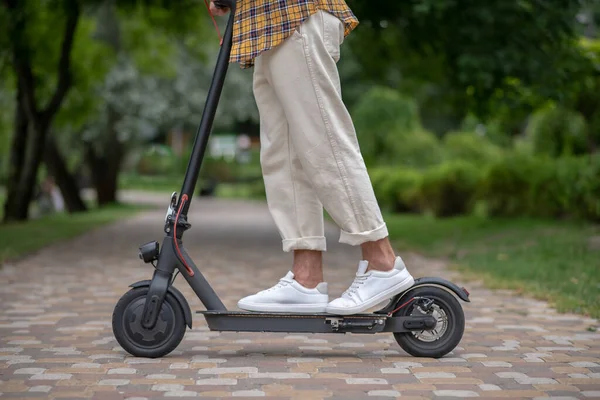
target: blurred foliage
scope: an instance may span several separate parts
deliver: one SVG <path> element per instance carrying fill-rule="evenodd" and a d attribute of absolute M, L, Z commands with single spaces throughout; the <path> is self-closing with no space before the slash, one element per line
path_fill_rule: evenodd
<path fill-rule="evenodd" d="M 431 167 L 424 172 L 419 186 L 416 191 L 415 200 L 422 212 L 430 213 L 437 217 L 448 217 L 470 213 L 474 206 L 477 191 L 481 178 L 481 169 L 476 163 L 461 160 L 453 160 Z"/>
<path fill-rule="evenodd" d="M 568 216 L 590 219 L 596 221 L 600 218 L 600 160 L 599 156 L 587 157 L 567 157 L 553 160 L 546 157 L 534 157 L 523 155 L 513 155 L 491 165 L 486 173 L 480 195 L 486 202 L 490 216 L 527 216 L 555 218 Z"/>
<path fill-rule="evenodd" d="M 589 152 L 588 143 L 586 122 L 582 115 L 578 112 L 561 107 L 552 106 L 544 109 L 540 109 L 533 113 L 531 117 L 530 123 L 525 132 L 531 141 L 533 150 L 536 154 L 543 154 L 555 157 L 566 155 L 580 155 Z"/>
<path fill-rule="evenodd" d="M 494 111 L 492 99 L 510 101 L 515 98 L 521 103 L 532 102 L 527 97 L 523 98 L 523 90 L 534 89 L 536 99 L 564 99 L 565 87 L 570 85 L 573 76 L 585 67 L 586 62 L 575 45 L 578 36 L 576 15 L 581 11 L 581 3 L 571 0 L 547 0 L 543 1 L 525 0 L 506 2 L 473 2 L 469 0 L 435 0 L 382 2 L 375 7 L 370 3 L 355 0 L 347 1 L 363 24 L 361 32 L 353 43 L 360 49 L 362 66 L 366 75 L 395 83 L 405 77 L 443 83 L 450 95 L 461 93 L 469 108 L 480 115 L 488 115 Z M 462 103 L 454 103 L 458 108 Z"/>
<path fill-rule="evenodd" d="M 409 168 L 397 168 L 382 167 L 370 169 L 369 173 L 378 202 L 382 208 L 396 212 L 418 212 L 415 202 L 415 197 L 422 178 L 421 174 L 416 170 Z"/>
<path fill-rule="evenodd" d="M 439 162 L 442 156 L 438 138 L 433 134 L 422 127 L 416 102 L 398 91 L 390 88 L 375 86 L 368 91 L 355 105 L 352 113 L 363 156 L 367 165 L 390 164 L 398 164 L 414 166 L 425 166 Z"/>
<path fill-rule="evenodd" d="M 476 163 L 485 163 L 497 159 L 503 155 L 504 150 L 481 134 L 474 132 L 448 132 L 443 139 L 443 144 L 447 160 L 448 159 L 465 160 Z"/>
<path fill-rule="evenodd" d="M 375 86 L 365 93 L 354 107 L 352 114 L 363 157 L 368 165 L 378 162 L 388 162 L 396 157 L 396 151 L 399 147 L 399 139 L 396 134 L 405 134 L 420 128 L 418 112 L 415 101 L 390 88 Z"/>
<path fill-rule="evenodd" d="M 519 215 L 535 212 L 552 216 L 566 214 L 567 204 L 582 215 L 595 215 L 593 167 L 583 163 L 584 155 L 596 152 L 600 141 L 600 42 L 596 39 L 600 8 L 595 1 L 543 0 L 521 0 L 513 2 L 474 2 L 466 0 L 431 0 L 372 3 L 347 0 L 362 24 L 346 40 L 339 65 L 345 101 L 352 113 L 363 156 L 371 171 L 378 196 L 386 206 L 397 211 L 428 212 L 442 216 L 469 212 L 475 172 L 483 174 L 480 195 L 491 213 Z M 0 152 L 7 155 L 14 117 L 15 81 L 10 58 L 11 45 L 30 50 L 38 102 L 45 105 L 56 86 L 60 44 L 55 28 L 63 25 L 68 4 L 81 4 L 83 12 L 79 18 L 71 58 L 72 85 L 52 125 L 51 134 L 59 144 L 72 171 L 79 171 L 86 161 L 85 146 L 90 146 L 99 154 L 112 154 L 118 145 L 125 153 L 155 142 L 138 156 L 132 172 L 139 174 L 183 175 L 190 149 L 182 157 L 158 152 L 171 130 L 194 133 L 200 120 L 220 44 L 202 1 L 183 0 L 46 0 L 21 2 L 22 9 L 17 16 L 27 22 L 26 34 L 14 41 L 5 28 L 16 21 L 3 5 L 0 9 Z M 214 127 L 215 133 L 250 128 L 259 121 L 252 93 L 252 71 L 230 65 Z M 200 175 L 230 182 L 244 174 L 235 163 L 207 158 Z M 0 180 L 4 165 L 8 157 L 0 157 Z M 227 18 L 217 18 L 222 33 Z M 566 160 L 570 155 L 580 156 L 570 164 Z M 535 201 L 547 204 L 533 210 Z M 265 188 L 256 186 L 258 196 Z"/>

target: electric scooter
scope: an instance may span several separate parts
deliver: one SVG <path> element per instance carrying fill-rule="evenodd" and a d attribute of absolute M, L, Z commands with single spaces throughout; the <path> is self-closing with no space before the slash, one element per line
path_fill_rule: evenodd
<path fill-rule="evenodd" d="M 228 310 L 187 253 L 182 242 L 183 235 L 191 226 L 187 217 L 228 67 L 232 41 L 235 7 L 235 0 L 219 0 L 214 3 L 219 7 L 228 7 L 230 12 L 200 124 L 195 140 L 180 195 L 175 192 L 171 195 L 164 223 L 164 237 L 161 245 L 155 240 L 139 247 L 139 258 L 154 267 L 152 279 L 130 284 L 131 289 L 121 297 L 115 307 L 112 318 L 113 333 L 121 347 L 133 356 L 151 358 L 163 357 L 173 351 L 183 339 L 187 327 L 192 328 L 192 313 L 186 298 L 172 283 L 179 272 L 184 278 L 207 310 L 197 312 L 203 315 L 211 331 L 362 334 L 390 332 L 403 350 L 416 357 L 440 358 L 451 352 L 462 339 L 465 323 L 463 310 L 457 298 L 469 303 L 469 292 L 453 283 L 437 277 L 417 278 L 412 287 L 394 297 L 382 308 L 374 312 L 351 315 L 284 313 L 232 311 Z"/>

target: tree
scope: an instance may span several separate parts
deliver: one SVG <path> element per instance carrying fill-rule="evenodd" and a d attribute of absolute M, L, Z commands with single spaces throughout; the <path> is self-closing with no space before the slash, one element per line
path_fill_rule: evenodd
<path fill-rule="evenodd" d="M 436 83 L 434 95 L 452 100 L 443 102 L 455 105 L 457 114 L 465 114 L 471 111 L 482 117 L 491 115 L 500 101 L 544 101 L 549 98 L 559 101 L 564 99 L 565 89 L 579 72 L 585 61 L 577 47 L 579 25 L 576 17 L 582 7 L 576 0 L 533 0 L 478 2 L 467 0 L 388 1 L 379 3 L 375 8 L 371 3 L 357 0 L 347 0 L 364 27 L 353 40 L 352 44 L 361 60 L 365 75 L 383 79 L 398 86 L 408 80 Z M 535 97 L 521 95 L 528 90 L 533 90 Z"/>
<path fill-rule="evenodd" d="M 9 42 L 8 52 L 12 69 L 16 78 L 15 115 L 14 129 L 8 175 L 7 195 L 4 217 L 5 221 L 27 219 L 29 204 L 32 198 L 38 169 L 44 152 L 48 131 L 72 83 L 70 69 L 73 41 L 81 11 L 79 2 L 75 0 L 66 0 L 59 2 L 47 2 L 45 7 L 41 4 L 15 0 L 5 0 L 1 11 L 2 15 L 1 20 L 6 21 L 2 42 Z M 52 88 L 45 82 L 40 83 L 38 63 L 41 59 L 55 54 L 56 64 Z M 53 20 L 62 35 L 58 51 L 54 54 L 47 53 L 55 48 L 46 38 L 37 36 L 45 33 L 35 29 L 42 29 L 49 19 Z M 36 51 L 34 43 L 41 43 L 46 48 L 40 47 Z"/>
<path fill-rule="evenodd" d="M 93 12 L 95 7 L 111 1 L 93 0 L 55 0 L 33 1 L 3 0 L 0 7 L 0 75 L 13 75 L 15 107 L 7 179 L 7 196 L 4 217 L 5 221 L 26 219 L 33 194 L 40 163 L 45 159 L 53 173 L 63 177 L 61 187 L 64 192 L 75 194 L 56 138 L 49 139 L 53 124 L 70 90 L 79 83 L 73 75 L 72 51 L 83 13 Z M 148 0 L 144 1 L 120 0 L 117 6 L 125 13 L 136 13 L 145 19 L 154 31 L 166 31 L 179 34 L 198 28 L 198 4 L 171 0 Z M 56 32 L 61 32 L 61 40 L 56 42 Z M 4 60 L 9 60 L 8 68 L 4 68 Z M 137 44 L 133 43 L 131 47 L 135 48 Z"/>

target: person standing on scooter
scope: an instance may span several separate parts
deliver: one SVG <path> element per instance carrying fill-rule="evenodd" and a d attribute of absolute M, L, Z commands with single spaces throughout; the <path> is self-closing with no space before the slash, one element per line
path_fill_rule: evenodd
<path fill-rule="evenodd" d="M 268 312 L 328 313 L 346 315 L 363 312 L 409 288 L 414 282 L 401 257 L 395 255 L 359 146 L 351 117 L 342 100 L 339 74 L 337 68 L 342 43 L 359 22 L 344 0 L 238 0 L 236 12 L 230 61 L 244 68 L 253 67 L 253 89 L 260 116 L 261 164 L 269 209 L 282 238 L 283 252 L 294 252 L 293 269 L 274 286 L 239 300 L 238 307 L 247 311 Z M 322 252 L 326 250 L 323 207 L 341 229 L 339 242 L 361 247 L 362 256 L 354 282 L 340 297 L 329 302 L 327 283 L 323 282 Z M 211 13 L 224 16 L 230 10 L 217 8 L 211 1 Z"/>

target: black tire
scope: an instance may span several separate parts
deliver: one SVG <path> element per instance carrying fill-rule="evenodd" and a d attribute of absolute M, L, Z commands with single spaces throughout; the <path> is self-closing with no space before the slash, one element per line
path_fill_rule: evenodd
<path fill-rule="evenodd" d="M 416 357 L 439 358 L 444 356 L 453 350 L 459 343 L 462 338 L 464 332 L 465 320 L 463 309 L 457 299 L 446 290 L 432 286 L 426 286 L 422 287 L 418 287 L 406 293 L 397 303 L 402 304 L 414 297 L 423 297 L 434 301 L 433 306 L 437 315 L 444 317 L 440 310 L 442 310 L 445 315 L 447 323 L 444 331 L 438 338 L 432 337 L 430 342 L 423 339 L 416 336 L 423 335 L 424 331 L 418 332 L 410 332 L 394 333 L 395 339 L 402 349 L 411 355 Z M 413 301 L 396 312 L 393 316 L 410 316 L 413 312 L 417 315 L 422 315 L 418 309 L 418 305 L 417 301 Z M 439 322 L 435 329 L 427 333 L 433 336 L 434 332 L 444 327 Z"/>
<path fill-rule="evenodd" d="M 115 306 L 112 319 L 113 333 L 117 341 L 125 351 L 136 357 L 155 358 L 163 357 L 173 351 L 179 344 L 183 338 L 186 330 L 185 318 L 180 304 L 171 294 L 167 293 L 159 314 L 158 320 L 153 329 L 149 330 L 141 326 L 141 317 L 145 303 L 146 295 L 149 289 L 147 286 L 132 289 L 123 295 Z"/>

